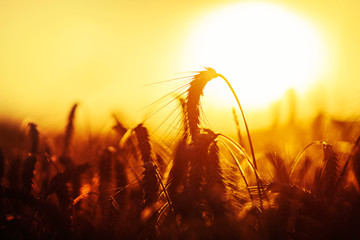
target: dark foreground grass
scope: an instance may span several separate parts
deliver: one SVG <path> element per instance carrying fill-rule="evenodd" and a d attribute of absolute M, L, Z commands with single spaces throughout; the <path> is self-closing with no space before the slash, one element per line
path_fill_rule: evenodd
<path fill-rule="evenodd" d="M 360 140 L 349 136 L 358 136 L 357 122 L 350 125 L 344 122 L 333 121 L 332 127 L 328 127 L 329 134 L 337 131 L 338 143 L 319 139 L 317 130 L 323 125 L 318 117 L 313 124 L 313 128 L 305 129 L 293 123 L 288 126 L 275 128 L 253 135 L 256 148 L 251 145 L 250 155 L 245 150 L 238 123 L 234 133 L 238 132 L 240 143 L 224 135 L 202 127 L 199 100 L 206 82 L 217 76 L 211 68 L 191 77 L 186 99 L 182 99 L 183 118 L 179 125 L 181 132 L 174 147 L 169 147 L 154 140 L 146 126 L 142 123 L 132 128 L 125 127 L 116 117 L 112 134 L 74 143 L 76 104 L 72 107 L 63 135 L 53 138 L 42 135 L 35 123 L 30 123 L 26 129 L 0 127 L 0 239 L 355 239 L 360 238 L 360 194 L 359 190 L 360 172 Z M 292 135 L 294 148 L 301 146 L 296 157 L 287 155 L 280 136 Z M 305 136 L 312 136 L 313 141 L 303 144 Z"/>

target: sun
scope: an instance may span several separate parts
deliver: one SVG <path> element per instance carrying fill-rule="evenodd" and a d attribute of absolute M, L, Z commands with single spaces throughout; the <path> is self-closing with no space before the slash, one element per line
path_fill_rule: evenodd
<path fill-rule="evenodd" d="M 302 91 L 310 86 L 312 82 L 320 78 L 325 66 L 324 42 L 319 32 L 314 25 L 295 12 L 280 6 L 261 2 L 249 2 L 232 5 L 217 10 L 203 18 L 194 28 L 189 36 L 188 42 L 186 46 L 185 57 L 187 64 L 192 67 L 209 66 L 214 68 L 218 72 L 227 77 L 233 86 L 243 104 L 254 108 L 258 107 L 263 108 L 270 105 L 274 101 L 282 97 L 289 88 L 298 91 Z M 225 84 L 209 85 L 209 90 L 218 96 L 220 92 L 226 88 Z M 228 103 L 231 94 L 226 94 L 220 98 L 223 102 Z"/>

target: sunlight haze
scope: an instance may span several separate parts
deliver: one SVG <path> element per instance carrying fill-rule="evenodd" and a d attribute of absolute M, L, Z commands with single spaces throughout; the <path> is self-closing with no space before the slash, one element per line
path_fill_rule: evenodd
<path fill-rule="evenodd" d="M 299 113 L 310 117 L 317 113 L 320 106 L 331 114 L 341 118 L 358 118 L 360 83 L 360 28 L 359 2 L 355 1 L 284 1 L 280 0 L 266 1 L 156 1 L 1 1 L 0 9 L 0 119 L 15 121 L 29 119 L 44 127 L 56 129 L 62 127 L 72 104 L 78 101 L 81 120 L 94 129 L 101 129 L 111 123 L 111 113 L 119 113 L 130 126 L 142 121 L 167 101 L 151 104 L 177 87 L 177 83 L 151 84 L 176 78 L 178 74 L 210 66 L 227 77 L 233 84 L 254 126 L 267 126 L 256 116 L 270 116 L 269 109 L 277 102 L 281 102 L 289 89 L 294 89 L 299 95 Z M 224 109 L 214 101 L 217 95 L 220 103 L 231 109 L 231 100 L 225 86 L 220 83 L 214 83 L 206 88 L 211 93 L 204 97 L 210 109 Z"/>

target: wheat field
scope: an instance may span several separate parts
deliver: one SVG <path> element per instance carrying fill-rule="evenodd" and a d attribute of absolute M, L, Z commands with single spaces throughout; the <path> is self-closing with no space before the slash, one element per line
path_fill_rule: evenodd
<path fill-rule="evenodd" d="M 322 138 L 320 131 L 324 124 L 324 115 L 319 115 L 310 125 L 302 126 L 291 121 L 284 127 L 274 127 L 264 132 L 255 132 L 248 128 L 245 114 L 235 92 L 226 78 L 210 67 L 189 76 L 187 82 L 174 100 L 178 105 L 181 120 L 174 123 L 171 138 L 158 142 L 144 122 L 127 127 L 115 116 L 112 132 L 106 135 L 100 135 L 75 140 L 76 128 L 74 123 L 78 104 L 73 104 L 64 130 L 61 134 L 48 136 L 40 132 L 36 123 L 29 122 L 26 127 L 21 129 L 7 125 L 0 128 L 0 239 L 316 239 L 356 239 L 360 237 L 360 149 L 359 126 L 357 122 L 342 122 L 331 119 L 327 134 L 337 136 L 328 140 Z M 238 104 L 238 109 L 234 110 L 234 138 L 203 126 L 204 113 L 201 104 L 204 86 L 217 76 L 226 81 Z M 288 134 L 294 154 L 288 154 L 280 138 Z"/>

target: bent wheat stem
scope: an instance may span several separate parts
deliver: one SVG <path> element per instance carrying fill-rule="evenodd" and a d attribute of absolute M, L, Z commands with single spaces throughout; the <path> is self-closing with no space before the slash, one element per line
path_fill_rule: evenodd
<path fill-rule="evenodd" d="M 300 159 L 300 158 L 305 151 L 310 147 L 315 144 L 323 144 L 326 142 L 322 141 L 316 141 L 312 142 L 303 148 L 300 153 L 296 156 L 295 160 L 294 160 L 290 170 L 289 176 L 290 178 L 295 169 Z"/>
<path fill-rule="evenodd" d="M 240 164 L 232 150 L 224 143 L 223 144 L 228 151 L 235 162 L 237 166 L 245 184 L 247 190 L 250 198 L 251 200 L 252 202 L 253 200 L 253 198 L 250 191 L 248 182 L 245 175 L 243 170 Z"/>
<path fill-rule="evenodd" d="M 233 95 L 235 98 L 243 118 L 244 123 L 248 138 L 250 149 L 253 161 L 253 164 L 256 171 L 257 171 L 257 165 L 254 150 L 250 133 L 246 119 L 245 115 L 239 100 L 237 96 L 235 91 L 228 80 L 221 74 L 218 73 L 217 76 L 223 79 L 226 83 L 230 89 L 233 94 Z M 262 200 L 261 185 L 259 176 L 256 174 L 255 174 L 257 182 L 257 185 L 260 202 L 260 207 L 262 211 Z"/>

